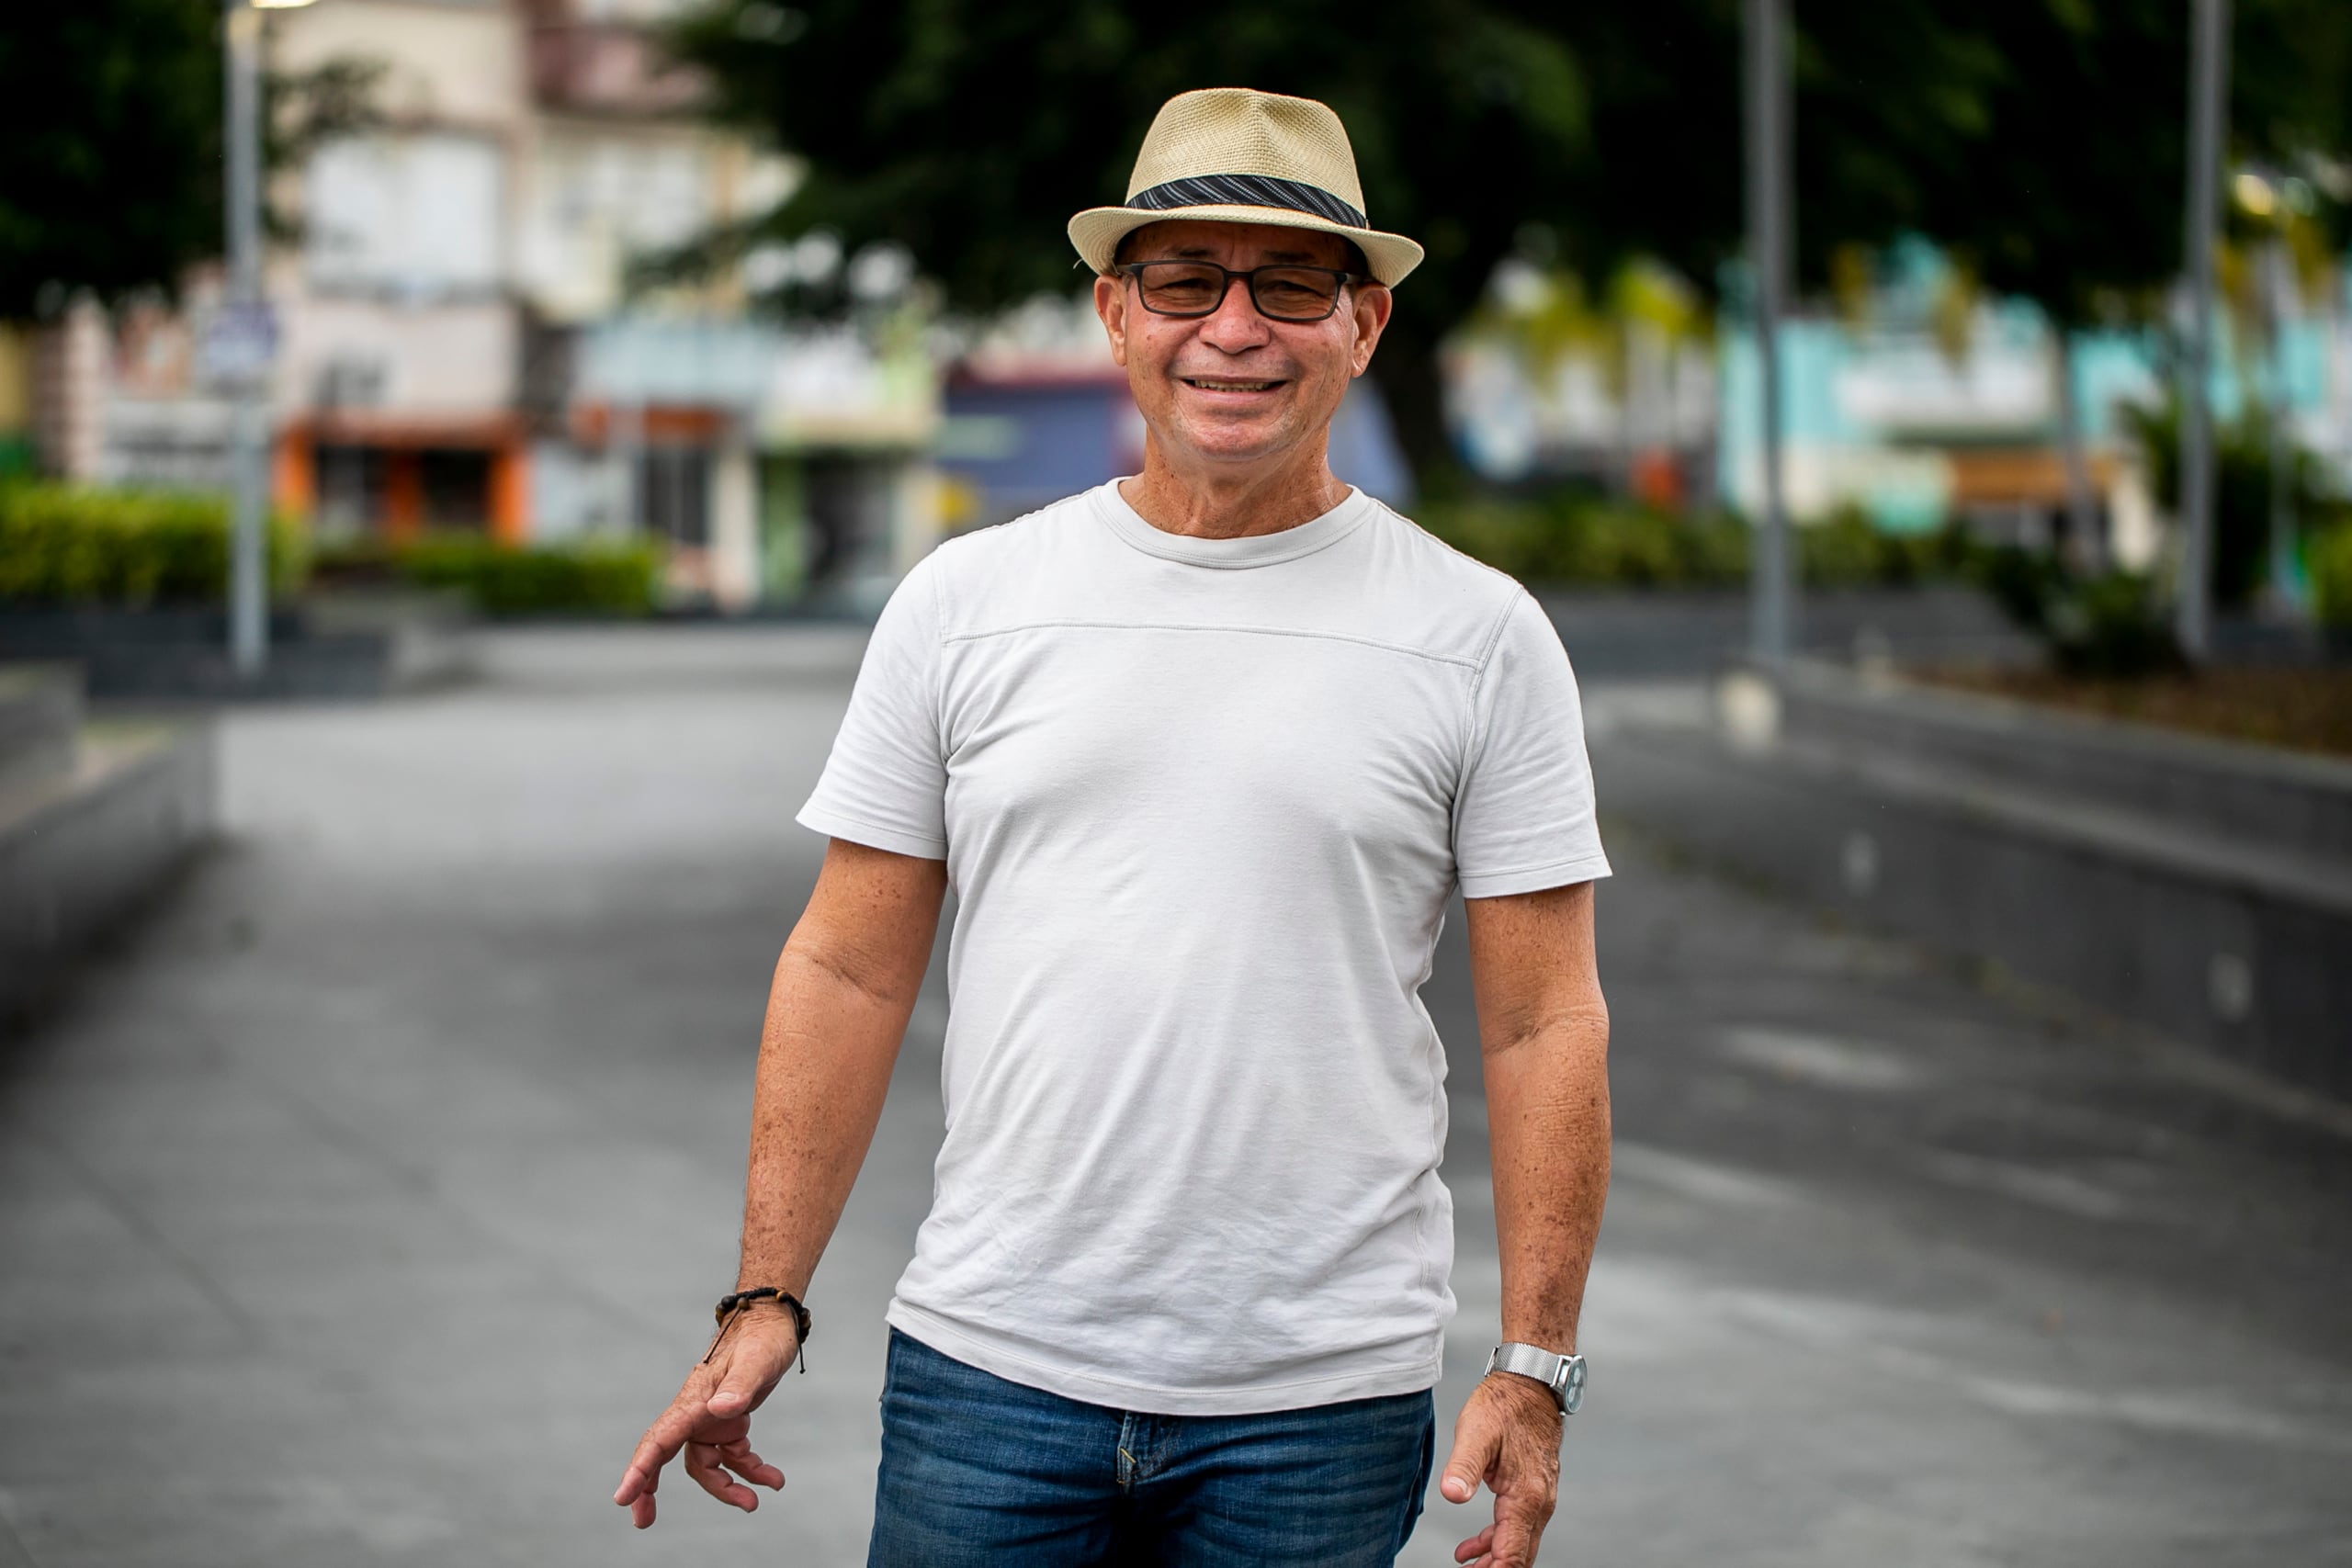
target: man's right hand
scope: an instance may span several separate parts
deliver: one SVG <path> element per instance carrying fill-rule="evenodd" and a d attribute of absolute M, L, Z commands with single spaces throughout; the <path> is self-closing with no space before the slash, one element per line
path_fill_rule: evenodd
<path fill-rule="evenodd" d="M 779 1491 L 786 1482 L 782 1471 L 762 1460 L 749 1445 L 750 1418 L 797 1359 L 800 1345 L 791 1315 L 770 1302 L 746 1308 L 728 1329 L 713 1355 L 691 1371 L 678 1396 L 643 1436 L 614 1496 L 615 1503 L 628 1507 L 637 1529 L 650 1528 L 656 1517 L 655 1493 L 662 1469 L 684 1450 L 685 1472 L 712 1496 L 749 1513 L 758 1506 L 749 1483 Z"/>

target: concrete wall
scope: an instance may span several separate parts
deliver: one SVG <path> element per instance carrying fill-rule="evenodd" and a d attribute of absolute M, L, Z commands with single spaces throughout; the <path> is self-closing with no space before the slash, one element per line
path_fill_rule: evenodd
<path fill-rule="evenodd" d="M 0 1018 L 17 1016 L 62 983 L 74 957 L 142 899 L 211 836 L 214 826 L 214 748 L 206 724 L 162 724 L 85 733 L 70 772 L 0 798 Z"/>
<path fill-rule="evenodd" d="M 1603 811 L 1657 833 L 1687 852 L 1851 919 L 1894 930 L 1955 954 L 1974 955 L 2165 1034 L 2335 1096 L 2352 1097 L 2352 860 L 2228 831 L 2230 796 L 2214 795 L 2211 820 L 2194 827 L 2183 818 L 2198 796 L 2187 777 L 2149 784 L 2169 816 L 2119 804 L 2107 785 L 2119 761 L 2077 734 L 2045 746 L 2025 732 L 2009 750 L 2018 778 L 1967 772 L 1919 736 L 1937 705 L 1913 693 L 1905 711 L 1866 738 L 1853 716 L 1836 744 L 1805 733 L 1802 712 L 1784 730 L 1750 723 L 1746 742 L 1707 727 L 1627 726 L 1595 745 L 1596 773 Z M 2156 771 L 2147 752 L 2117 749 L 2143 771 Z M 2291 783 L 2301 759 L 2283 758 Z M 2083 759 L 2070 781 L 2065 757 Z"/>
<path fill-rule="evenodd" d="M 1633 591 L 1538 588 L 1536 592 L 1582 678 L 1710 677 L 1744 658 L 1750 642 L 1751 604 L 1744 589 Z M 1807 592 L 1799 604 L 1797 643 L 1806 652 L 1833 658 L 1891 657 L 1908 663 L 1945 661 L 2009 665 L 2041 659 L 2040 644 L 2018 630 L 1984 595 L 1967 586 L 1939 585 L 1913 589 L 1849 589 Z"/>
<path fill-rule="evenodd" d="M 2080 716 L 2052 714 L 2019 703 L 1891 682 L 1858 682 L 1841 672 L 1798 668 L 1779 682 L 1781 731 L 1792 739 L 1864 751 L 1890 752 L 1958 774 L 2076 797 L 2123 813 L 2176 825 L 2188 832 L 2331 859 L 2352 861 L 2352 762 Z"/>

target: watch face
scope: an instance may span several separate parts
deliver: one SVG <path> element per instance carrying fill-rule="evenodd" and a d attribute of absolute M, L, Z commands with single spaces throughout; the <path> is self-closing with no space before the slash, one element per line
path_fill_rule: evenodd
<path fill-rule="evenodd" d="M 1561 1391 L 1564 1413 L 1575 1414 L 1579 1408 L 1587 1377 L 1586 1364 L 1581 1355 L 1571 1359 L 1566 1370 L 1566 1373 Z"/>

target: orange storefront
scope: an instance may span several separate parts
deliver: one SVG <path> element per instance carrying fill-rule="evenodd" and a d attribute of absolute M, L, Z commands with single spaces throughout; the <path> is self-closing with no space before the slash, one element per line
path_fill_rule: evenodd
<path fill-rule="evenodd" d="M 504 413 L 453 418 L 435 418 L 342 410 L 298 420 L 281 430 L 275 449 L 274 495 L 280 509 L 315 520 L 322 532 L 405 539 L 433 529 L 481 531 L 504 542 L 521 542 L 528 532 L 528 446 L 521 416 Z"/>

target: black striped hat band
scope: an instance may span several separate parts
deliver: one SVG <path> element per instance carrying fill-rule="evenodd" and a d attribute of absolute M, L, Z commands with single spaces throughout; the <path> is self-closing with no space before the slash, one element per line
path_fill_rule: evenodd
<path fill-rule="evenodd" d="M 1157 185 L 1128 197 L 1125 207 L 1158 211 L 1204 206 L 1233 205 L 1287 209 L 1356 229 L 1370 229 L 1366 214 L 1336 195 L 1315 186 L 1277 176 L 1229 174 L 1181 178 Z"/>

